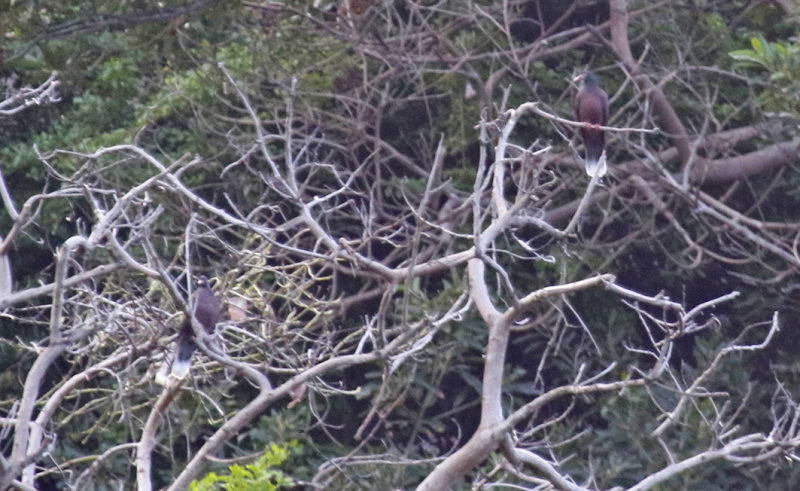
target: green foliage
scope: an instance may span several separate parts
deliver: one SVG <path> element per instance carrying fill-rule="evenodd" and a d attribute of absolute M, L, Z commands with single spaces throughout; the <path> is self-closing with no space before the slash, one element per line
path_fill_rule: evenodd
<path fill-rule="evenodd" d="M 127 58 L 117 57 L 112 57 L 99 67 L 93 86 L 97 91 L 107 94 L 119 99 L 126 99 L 134 96 L 141 83 L 140 73 L 136 65 L 133 60 Z"/>
<path fill-rule="evenodd" d="M 242 466 L 237 464 L 229 466 L 227 474 L 218 474 L 212 471 L 202 479 L 191 483 L 190 490 L 195 491 L 213 491 L 217 490 L 238 491 L 275 491 L 293 486 L 294 482 L 291 477 L 278 468 L 289 458 L 291 450 L 296 450 L 299 445 L 295 440 L 284 446 L 273 444 L 253 463 Z"/>
<path fill-rule="evenodd" d="M 179 116 L 190 108 L 192 102 L 199 104 L 211 102 L 214 94 L 213 85 L 209 84 L 212 68 L 210 64 L 206 63 L 197 68 L 173 73 L 166 77 L 164 89 L 152 95 L 143 103 L 136 106 L 136 125 L 142 126 L 175 116 Z"/>
<path fill-rule="evenodd" d="M 734 51 L 728 54 L 742 67 L 761 67 L 771 72 L 770 80 L 784 80 L 800 68 L 800 45 L 777 42 L 769 43 L 761 35 L 750 39 L 752 48 Z"/>
<path fill-rule="evenodd" d="M 796 40 L 790 43 L 777 41 L 769 42 L 761 35 L 750 38 L 751 49 L 743 49 L 730 52 L 729 56 L 735 60 L 736 66 L 757 73 L 767 72 L 767 79 L 768 85 L 758 99 L 767 111 L 788 111 L 795 115 L 800 114 L 800 43 Z"/>
<path fill-rule="evenodd" d="M 219 51 L 217 58 L 219 62 L 224 64 L 229 69 L 233 76 L 238 77 L 246 75 L 250 73 L 254 70 L 254 53 L 245 45 L 237 43 L 233 43 L 227 46 L 223 46 Z"/>

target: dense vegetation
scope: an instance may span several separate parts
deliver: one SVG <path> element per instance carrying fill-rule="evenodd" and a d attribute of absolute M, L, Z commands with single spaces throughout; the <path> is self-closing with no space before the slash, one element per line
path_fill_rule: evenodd
<path fill-rule="evenodd" d="M 495 487 L 579 489 L 790 489 L 799 484 L 800 367 L 796 364 L 800 219 L 798 118 L 800 114 L 800 9 L 791 2 L 590 0 L 420 1 L 343 0 L 119 2 L 0 1 L 0 82 L 6 94 L 0 109 L 0 165 L 3 206 L 0 221 L 0 489 L 152 489 L 276 489 L 489 489 Z M 573 118 L 574 74 L 595 71 L 612 100 L 607 144 L 608 176 L 591 184 L 583 169 Z M 197 333 L 200 351 L 186 380 L 166 376 L 181 319 L 191 310 L 192 279 L 207 274 L 226 309 L 214 334 Z"/>

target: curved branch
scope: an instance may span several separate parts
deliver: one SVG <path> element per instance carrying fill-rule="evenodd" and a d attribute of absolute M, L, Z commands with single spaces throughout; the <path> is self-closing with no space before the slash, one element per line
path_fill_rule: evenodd
<path fill-rule="evenodd" d="M 141 437 L 136 449 L 136 460 L 135 458 L 137 481 L 137 489 L 140 491 L 150 491 L 152 487 L 151 474 L 152 452 L 157 442 L 157 432 L 164 418 L 167 408 L 179 393 L 180 383 L 180 379 L 173 379 L 170 386 L 164 389 L 155 404 L 148 417 L 143 429 Z"/>
<path fill-rule="evenodd" d="M 55 284 L 49 329 L 49 345 L 36 359 L 27 375 L 20 405 L 10 461 L 9 463 L 11 471 L 4 476 L 0 476 L 0 489 L 5 489 L 16 475 L 17 470 L 28 464 L 29 460 L 39 453 L 39 441 L 42 433 L 35 429 L 31 431 L 30 424 L 41 384 L 48 369 L 67 347 L 63 340 L 62 329 L 65 288 L 63 286 L 73 254 L 79 248 L 88 247 L 89 243 L 84 237 L 74 236 L 66 240 L 57 256 Z M 33 485 L 33 475 L 32 469 L 23 476 L 23 484 Z M 31 449 L 36 449 L 32 456 Z"/>
<path fill-rule="evenodd" d="M 212 435 L 194 456 L 168 490 L 173 491 L 188 489 L 189 485 L 200 473 L 204 469 L 208 459 L 213 454 L 242 428 L 264 412 L 272 403 L 285 396 L 290 395 L 293 389 L 313 378 L 318 377 L 330 371 L 373 362 L 384 359 L 397 347 L 404 343 L 408 335 L 396 337 L 390 344 L 379 350 L 368 354 L 356 355 L 346 355 L 324 361 L 296 375 L 289 380 L 273 390 L 262 390 L 259 395 L 233 416 Z"/>
<path fill-rule="evenodd" d="M 701 162 L 696 162 L 692 169 L 691 183 L 698 185 L 736 181 L 742 178 L 761 174 L 800 161 L 800 141 L 791 140 L 777 143 L 761 149 L 742 155 L 711 160 L 705 159 Z M 579 206 L 580 198 L 547 211 L 543 220 L 552 225 L 562 223 L 572 217 Z M 730 143 L 729 136 L 736 142 L 741 137 L 745 139 L 758 134 L 754 127 L 746 127 L 709 136 L 705 144 L 712 147 L 726 142 Z M 616 166 L 617 172 L 631 173 L 651 172 L 642 160 L 625 162 Z M 617 186 L 616 189 L 595 191 L 588 204 L 595 204 L 604 201 L 613 193 L 617 193 L 621 190 Z M 683 173 L 678 172 L 671 175 L 674 180 L 679 181 Z M 670 151 L 662 152 L 664 159 Z M 623 188 L 629 184 L 622 183 Z"/>
<path fill-rule="evenodd" d="M 690 160 L 692 155 L 688 133 L 677 114 L 660 87 L 654 84 L 646 74 L 640 72 L 638 63 L 632 54 L 628 37 L 628 13 L 626 0 L 611 0 L 609 6 L 610 10 L 611 36 L 611 44 L 616 54 L 633 78 L 646 93 L 648 98 L 653 105 L 653 109 L 662 122 L 662 128 L 672 139 L 678 151 L 681 161 L 686 165 Z"/>
<path fill-rule="evenodd" d="M 714 160 L 713 161 L 705 160 L 692 168 L 691 178 L 692 182 L 698 185 L 731 181 L 754 175 L 758 175 L 783 166 L 798 162 L 800 158 L 800 141 L 792 140 L 774 144 L 744 155 Z"/>
<path fill-rule="evenodd" d="M 756 462 L 774 456 L 774 452 L 742 458 L 735 454 L 743 452 L 762 452 L 768 449 L 775 449 L 777 444 L 767 439 L 762 434 L 749 434 L 732 441 L 721 448 L 713 450 L 708 450 L 678 462 L 671 464 L 657 472 L 650 475 L 632 487 L 627 491 L 643 491 L 651 488 L 681 473 L 698 466 L 706 464 L 711 461 L 723 459 L 733 459 L 737 462 L 747 461 Z"/>

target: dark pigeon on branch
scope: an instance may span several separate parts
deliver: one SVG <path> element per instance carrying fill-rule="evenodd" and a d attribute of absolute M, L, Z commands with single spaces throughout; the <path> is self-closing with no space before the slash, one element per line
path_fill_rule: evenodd
<path fill-rule="evenodd" d="M 577 121 L 597 126 L 606 126 L 608 121 L 609 106 L 608 97 L 605 91 L 599 87 L 597 78 L 592 72 L 586 72 L 575 77 L 574 81 L 583 83 L 575 98 L 575 109 Z M 604 133 L 603 129 L 581 127 L 580 131 L 585 149 L 585 163 L 587 174 L 592 177 L 596 174 L 602 176 L 606 171 L 606 163 L 603 155 L 604 149 Z"/>
<path fill-rule="evenodd" d="M 221 312 L 222 304 L 220 300 L 209 287 L 207 277 L 201 276 L 197 281 L 197 287 L 191 298 L 190 305 L 196 319 L 207 333 L 213 333 Z M 195 340 L 195 333 L 192 327 L 191 318 L 186 316 L 181 326 L 177 342 L 177 354 L 171 370 L 172 375 L 183 378 L 188 374 L 192 355 L 197 347 Z"/>

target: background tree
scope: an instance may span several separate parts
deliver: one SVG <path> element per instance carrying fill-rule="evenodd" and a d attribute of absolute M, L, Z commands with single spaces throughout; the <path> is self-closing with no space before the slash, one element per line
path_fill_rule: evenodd
<path fill-rule="evenodd" d="M 8 96 L 0 129 L 4 239 L 0 246 L 2 366 L 0 487 L 185 488 L 197 478 L 204 487 L 230 479 L 315 489 L 486 488 L 498 485 L 582 489 L 673 487 L 756 488 L 796 483 L 797 419 L 793 279 L 798 267 L 796 100 L 789 89 L 797 56 L 789 37 L 797 28 L 797 11 L 781 2 L 490 1 L 350 2 L 199 2 L 170 5 L 15 2 L 0 24 L 5 34 L 2 73 Z M 573 136 L 570 79 L 588 67 L 601 75 L 612 102 L 607 142 L 609 173 L 602 182 L 586 179 Z M 200 351 L 186 380 L 166 374 L 195 275 L 207 274 L 227 313 L 212 336 L 196 325 Z"/>

